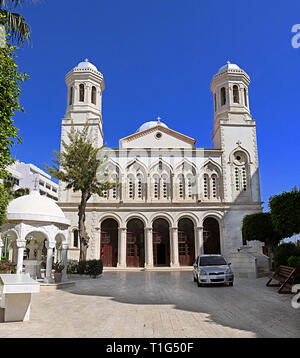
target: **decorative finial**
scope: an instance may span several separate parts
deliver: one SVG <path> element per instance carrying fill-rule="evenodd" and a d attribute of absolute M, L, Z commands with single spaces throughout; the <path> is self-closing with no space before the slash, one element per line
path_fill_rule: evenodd
<path fill-rule="evenodd" d="M 229 65 L 231 63 L 228 59 L 227 64 Z"/>
<path fill-rule="evenodd" d="M 160 123 L 161 121 L 161 119 L 158 115 L 157 120 L 157 122 Z"/>
<path fill-rule="evenodd" d="M 89 62 L 89 61 L 86 57 L 85 62 Z"/>
<path fill-rule="evenodd" d="M 239 140 L 235 143 L 239 146 L 240 146 L 242 142 Z"/>

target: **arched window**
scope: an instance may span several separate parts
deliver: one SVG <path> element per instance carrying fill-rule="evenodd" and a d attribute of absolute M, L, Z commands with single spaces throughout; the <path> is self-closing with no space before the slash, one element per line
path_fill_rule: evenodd
<path fill-rule="evenodd" d="M 207 174 L 205 174 L 203 178 L 203 186 L 204 198 L 208 198 L 209 196 L 209 179 Z"/>
<path fill-rule="evenodd" d="M 96 87 L 94 86 L 92 86 L 91 97 L 91 102 L 96 105 Z"/>
<path fill-rule="evenodd" d="M 142 179 L 141 175 L 138 175 L 137 188 L 137 194 L 138 198 L 142 199 L 143 195 L 142 183 Z"/>
<path fill-rule="evenodd" d="M 73 231 L 73 246 L 78 248 L 79 240 L 79 232 L 77 229 Z"/>
<path fill-rule="evenodd" d="M 128 183 L 128 197 L 131 199 L 135 198 L 134 197 L 134 182 L 132 177 L 130 177 Z"/>
<path fill-rule="evenodd" d="M 226 103 L 226 91 L 225 87 L 222 87 L 221 90 L 221 105 L 225 105 Z"/>
<path fill-rule="evenodd" d="M 179 194 L 179 198 L 184 198 L 184 179 L 182 174 L 179 178 L 179 188 L 178 186 Z"/>
<path fill-rule="evenodd" d="M 192 178 L 190 177 L 188 177 L 187 182 L 187 193 L 189 198 L 192 198 Z"/>
<path fill-rule="evenodd" d="M 84 98 L 85 92 L 84 84 L 80 84 L 79 87 L 79 100 L 80 102 L 84 102 Z"/>
<path fill-rule="evenodd" d="M 72 105 L 73 103 L 73 87 L 70 87 L 69 101 L 69 105 Z"/>
<path fill-rule="evenodd" d="M 211 179 L 212 183 L 212 196 L 213 198 L 217 198 L 217 179 L 216 175 L 213 175 Z"/>
<path fill-rule="evenodd" d="M 157 199 L 159 198 L 159 180 L 157 176 L 155 176 L 154 179 L 154 198 Z"/>
<path fill-rule="evenodd" d="M 162 179 L 162 195 L 164 199 L 167 199 L 168 197 L 168 190 L 167 179 L 168 178 L 164 177 Z"/>
<path fill-rule="evenodd" d="M 234 85 L 233 88 L 233 102 L 235 103 L 239 103 L 239 89 L 237 85 Z"/>
<path fill-rule="evenodd" d="M 248 107 L 247 95 L 247 91 L 245 87 L 244 90 L 244 102 L 246 107 Z"/>

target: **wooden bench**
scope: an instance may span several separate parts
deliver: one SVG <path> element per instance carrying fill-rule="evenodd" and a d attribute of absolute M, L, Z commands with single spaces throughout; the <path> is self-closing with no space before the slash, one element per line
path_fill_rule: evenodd
<path fill-rule="evenodd" d="M 294 282 L 296 270 L 296 268 L 282 265 L 280 265 L 278 269 L 273 273 L 266 285 L 267 286 L 280 286 L 278 290 L 278 293 L 283 293 L 283 289 L 288 286 L 292 286 Z M 274 280 L 278 281 L 278 284 L 270 284 L 272 280 Z"/>

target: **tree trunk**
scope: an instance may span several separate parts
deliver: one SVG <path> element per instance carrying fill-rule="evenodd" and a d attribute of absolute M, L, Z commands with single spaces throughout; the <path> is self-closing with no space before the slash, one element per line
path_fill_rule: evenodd
<path fill-rule="evenodd" d="M 89 237 L 86 231 L 85 222 L 85 215 L 86 205 L 89 198 L 90 198 L 90 194 L 86 192 L 82 191 L 81 200 L 81 201 L 78 208 L 78 215 L 79 219 L 78 223 L 78 227 L 80 242 L 80 256 L 79 260 L 86 260 L 87 249 L 88 247 Z"/>

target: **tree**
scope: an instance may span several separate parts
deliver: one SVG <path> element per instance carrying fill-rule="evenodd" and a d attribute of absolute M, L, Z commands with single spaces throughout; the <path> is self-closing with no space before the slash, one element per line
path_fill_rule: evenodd
<path fill-rule="evenodd" d="M 75 130 L 73 124 L 68 135 L 68 143 L 62 140 L 62 148 L 61 153 L 54 151 L 56 159 L 52 159 L 53 163 L 53 169 L 45 165 L 45 167 L 50 174 L 66 184 L 66 189 L 72 189 L 74 192 L 81 191 L 81 200 L 78 209 L 78 229 L 80 241 L 80 260 L 86 260 L 86 254 L 88 246 L 89 238 L 85 225 L 86 214 L 85 213 L 87 203 L 93 193 L 103 197 L 103 192 L 117 185 L 109 180 L 109 174 L 107 170 L 108 159 L 104 150 L 105 146 L 99 148 L 95 148 L 88 132 L 88 125 L 86 124 L 83 130 Z"/>
<path fill-rule="evenodd" d="M 283 238 L 287 238 L 300 233 L 300 192 L 296 187 L 289 192 L 283 192 L 282 194 L 271 196 L 269 200 L 269 206 L 271 210 L 271 214 L 272 222 L 274 228 Z"/>
<path fill-rule="evenodd" d="M 21 188 L 14 190 L 15 183 L 16 182 L 5 179 L 4 178 L 3 184 L 7 194 L 8 200 L 12 200 L 17 198 L 21 196 L 27 195 L 30 193 L 30 189 L 28 188 Z"/>
<path fill-rule="evenodd" d="M 5 168 L 13 162 L 10 149 L 15 142 L 13 141 L 21 142 L 21 139 L 18 135 L 18 129 L 15 127 L 13 119 L 15 111 L 25 112 L 23 108 L 21 108 L 19 100 L 20 94 L 20 84 L 29 78 L 27 74 L 19 72 L 18 67 L 15 61 L 16 56 L 15 52 L 16 48 L 7 43 L 5 47 L 0 49 L 0 178 L 3 178 L 6 174 Z"/>
<path fill-rule="evenodd" d="M 14 12 L 8 11 L 16 8 L 16 7 L 24 4 L 26 0 L 0 0 L 0 25 L 4 26 L 6 30 L 10 33 L 12 42 L 18 45 L 23 45 L 25 41 L 30 41 L 30 31 L 31 33 L 30 27 L 26 20 L 19 14 Z M 38 0 L 28 0 L 29 3 L 34 3 Z M 3 9 L 5 8 L 10 10 Z"/>
<path fill-rule="evenodd" d="M 271 213 L 267 212 L 258 213 L 247 215 L 243 218 L 242 231 L 243 239 L 249 241 L 253 240 L 257 240 L 266 243 L 264 244 L 271 249 L 272 253 L 277 246 L 283 237 L 275 231 L 271 218 Z"/>
<path fill-rule="evenodd" d="M 1 183 L 0 185 L 0 229 L 1 229 L 6 219 L 6 210 L 8 203 L 8 199 L 5 188 L 4 187 Z M 1 260 L 1 256 L 0 258 Z"/>

